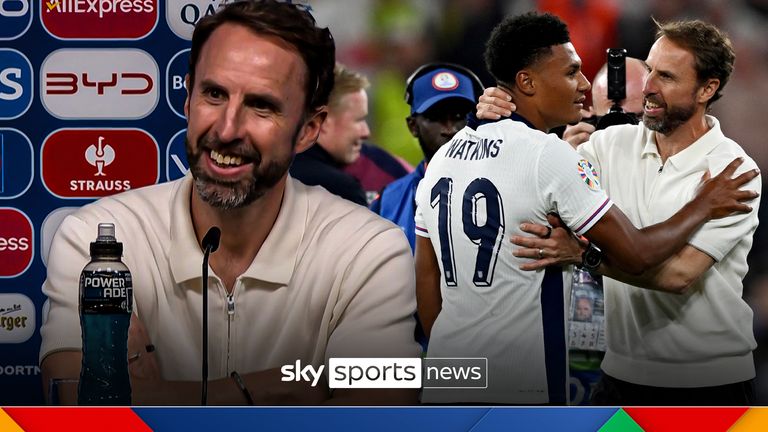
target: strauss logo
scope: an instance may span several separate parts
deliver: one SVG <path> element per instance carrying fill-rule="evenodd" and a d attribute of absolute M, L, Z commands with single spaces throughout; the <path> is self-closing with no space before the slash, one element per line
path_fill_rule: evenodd
<path fill-rule="evenodd" d="M 97 145 L 92 144 L 85 150 L 85 157 L 88 163 L 97 168 L 97 172 L 94 176 L 107 176 L 103 172 L 104 167 L 109 165 L 115 160 L 115 150 L 108 144 L 104 145 L 104 137 L 100 136 L 99 137 Z"/>

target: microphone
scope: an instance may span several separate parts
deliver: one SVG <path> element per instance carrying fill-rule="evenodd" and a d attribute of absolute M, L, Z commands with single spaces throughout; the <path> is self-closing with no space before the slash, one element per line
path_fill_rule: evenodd
<path fill-rule="evenodd" d="M 202 265 L 202 348 L 203 355 L 202 362 L 202 380 L 201 405 L 207 405 L 208 367 L 208 263 L 210 254 L 216 251 L 219 246 L 221 235 L 221 229 L 213 225 L 208 231 L 203 238 L 201 243 L 204 253 Z"/>

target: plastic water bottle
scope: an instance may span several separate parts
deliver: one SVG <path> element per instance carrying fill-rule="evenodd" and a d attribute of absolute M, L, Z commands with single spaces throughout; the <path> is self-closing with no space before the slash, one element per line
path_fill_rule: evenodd
<path fill-rule="evenodd" d="M 79 306 L 82 335 L 82 364 L 78 389 L 78 405 L 131 405 L 131 393 L 127 355 L 127 340 L 132 308 L 132 280 L 129 270 L 121 260 L 123 245 L 115 239 L 115 226 L 111 223 L 99 223 L 98 228 L 98 236 L 95 242 L 90 243 L 91 260 L 82 271 L 79 284 Z"/>

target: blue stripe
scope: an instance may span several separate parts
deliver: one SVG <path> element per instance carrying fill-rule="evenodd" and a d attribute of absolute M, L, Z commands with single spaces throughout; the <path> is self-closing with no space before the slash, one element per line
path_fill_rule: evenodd
<path fill-rule="evenodd" d="M 562 267 L 547 267 L 542 285 L 541 300 L 546 369 L 549 398 L 549 403 L 556 404 L 566 404 L 567 362 L 565 332 L 565 311 Z"/>
<path fill-rule="evenodd" d="M 545 432 L 595 432 L 607 423 L 619 410 L 614 407 L 599 408 L 587 407 L 540 407 L 536 408 L 518 407 L 345 407 L 288 408 L 249 407 L 235 408 L 211 407 L 191 408 L 133 408 L 134 412 L 153 430 L 158 432 L 183 430 L 187 432 L 221 430 L 223 423 L 229 432 L 246 431 L 285 432 L 321 429 L 341 432 L 365 430 L 371 432 L 420 432 L 434 430 L 445 432 L 488 432 L 504 430 L 515 430 Z"/>

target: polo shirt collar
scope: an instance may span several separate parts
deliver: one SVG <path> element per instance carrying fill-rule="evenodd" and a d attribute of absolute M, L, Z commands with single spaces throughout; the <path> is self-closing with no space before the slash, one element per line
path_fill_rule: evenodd
<path fill-rule="evenodd" d="M 718 120 L 708 114 L 705 118 L 710 129 L 702 136 L 688 147 L 668 159 L 670 163 L 674 165 L 679 171 L 685 171 L 693 169 L 703 161 L 706 155 L 710 153 L 724 138 Z"/>
<path fill-rule="evenodd" d="M 286 186 L 278 217 L 253 262 L 241 277 L 283 285 L 287 285 L 293 273 L 308 216 L 308 207 L 307 196 L 296 189 L 293 179 L 289 176 L 286 181 Z M 171 251 L 169 259 L 174 280 L 178 284 L 191 280 L 200 279 L 203 253 L 197 241 L 191 217 L 190 201 L 193 190 L 193 180 L 191 174 L 187 174 L 174 196 L 171 208 Z"/>
<path fill-rule="evenodd" d="M 719 122 L 714 116 L 706 115 L 705 118 L 710 128 L 708 132 L 682 151 L 669 158 L 668 162 L 675 166 L 679 170 L 683 171 L 695 168 L 704 158 L 708 154 L 721 142 L 724 136 L 720 128 Z M 649 130 L 643 126 L 646 130 L 646 141 L 641 155 L 653 154 L 660 157 L 656 143 L 656 132 Z"/>
<path fill-rule="evenodd" d="M 293 275 L 299 251 L 309 216 L 308 196 L 295 186 L 297 182 L 289 175 L 286 180 L 286 184 L 283 198 L 277 219 L 254 260 L 242 277 L 283 285 L 287 285 Z"/>

